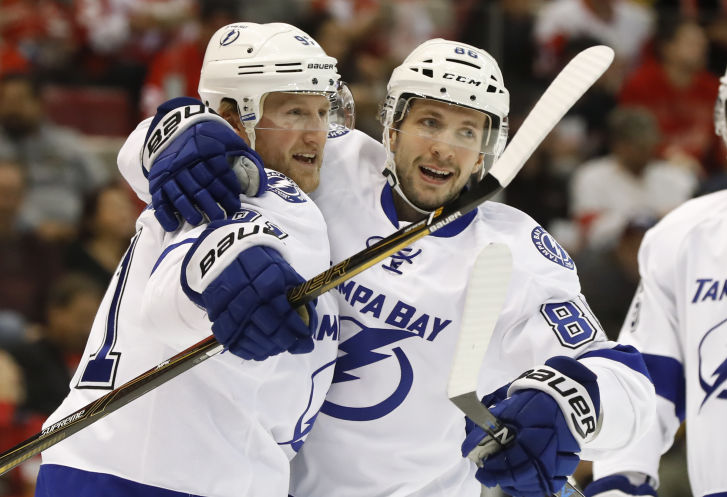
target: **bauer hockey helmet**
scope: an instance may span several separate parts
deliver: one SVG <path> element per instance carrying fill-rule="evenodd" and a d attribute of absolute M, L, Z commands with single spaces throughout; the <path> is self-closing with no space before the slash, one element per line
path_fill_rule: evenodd
<path fill-rule="evenodd" d="M 265 96 L 272 92 L 310 93 L 328 96 L 331 106 L 326 126 L 334 130 L 343 127 L 353 129 L 353 100 L 347 86 L 340 79 L 336 66 L 337 61 L 326 54 L 313 38 L 294 26 L 283 23 L 258 24 L 254 23 L 235 23 L 220 28 L 210 39 L 205 53 L 198 91 L 205 104 L 217 111 L 223 98 L 230 98 L 237 103 L 241 120 L 254 148 L 254 129 L 260 120 Z"/>
<path fill-rule="evenodd" d="M 726 115 L 727 107 L 727 68 L 724 75 L 720 79 L 720 84 L 717 99 L 715 103 L 714 114 L 714 119 L 715 133 L 720 136 L 727 146 L 727 113 Z"/>
<path fill-rule="evenodd" d="M 482 177 L 504 150 L 508 134 L 509 93 L 505 86 L 500 69 L 494 58 L 485 51 L 467 44 L 441 39 L 432 39 L 421 44 L 394 70 L 387 86 L 387 95 L 379 116 L 384 129 L 383 140 L 388 155 L 386 175 L 390 184 L 409 204 L 420 212 L 424 212 L 409 201 L 401 190 L 396 175 L 394 157 L 390 150 L 389 129 L 395 129 L 405 117 L 412 99 L 420 98 L 431 99 L 480 111 L 487 116 L 480 152 L 484 157 L 484 164 L 478 179 Z"/>

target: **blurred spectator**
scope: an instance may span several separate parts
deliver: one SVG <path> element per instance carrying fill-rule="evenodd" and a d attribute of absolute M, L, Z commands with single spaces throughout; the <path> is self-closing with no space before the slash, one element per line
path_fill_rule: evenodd
<path fill-rule="evenodd" d="M 157 52 L 170 43 L 194 16 L 197 0 L 78 0 L 73 3 L 76 22 L 82 34 L 83 48 L 79 63 L 86 84 L 121 87 L 127 90 L 135 109 L 139 109 L 140 95 L 148 65 Z"/>
<path fill-rule="evenodd" d="M 100 160 L 86 148 L 77 133 L 69 129 L 59 127 L 45 120 L 40 87 L 29 75 L 9 74 L 0 78 L 0 157 L 18 162 L 24 167 L 27 180 L 27 192 L 20 219 L 43 237 L 51 240 L 68 239 L 73 236 L 80 213 L 82 195 L 108 181 L 109 171 Z"/>
<path fill-rule="evenodd" d="M 18 407 L 24 403 L 26 395 L 22 371 L 20 367 L 10 354 L 0 348 L 0 450 L 5 450 L 14 446 L 40 431 L 45 416 L 33 415 L 23 411 Z M 34 470 L 35 462 L 31 461 L 0 477 L 0 497 L 32 497 L 35 479 Z"/>
<path fill-rule="evenodd" d="M 613 245 L 583 250 L 574 256 L 583 292 L 588 300 L 590 306 L 603 327 L 609 339 L 616 340 L 639 282 L 637 255 L 641 241 L 646 231 L 655 224 L 656 219 L 651 217 L 634 217 L 627 222 Z"/>
<path fill-rule="evenodd" d="M 569 40 L 584 37 L 593 38 L 613 48 L 616 54 L 615 67 L 622 66 L 626 71 L 638 63 L 645 45 L 650 40 L 653 30 L 653 12 L 645 6 L 630 0 L 554 0 L 544 3 L 537 15 L 535 26 L 535 37 L 539 49 L 538 72 L 542 74 L 555 75 L 568 60 L 563 54 L 564 48 Z"/>
<path fill-rule="evenodd" d="M 41 240 L 31 231 L 21 229 L 19 222 L 20 210 L 25 195 L 25 178 L 23 169 L 18 163 L 0 160 L 0 330 L 7 341 L 14 336 L 18 336 L 24 325 L 24 321 L 39 322 L 43 319 L 41 304 L 45 299 L 47 288 L 59 272 L 60 267 L 57 247 Z"/>
<path fill-rule="evenodd" d="M 456 39 L 474 46 L 484 48 L 497 59 L 511 96 L 510 109 L 510 120 L 516 119 L 521 115 L 525 115 L 530 109 L 528 96 L 541 94 L 545 86 L 533 77 L 533 71 L 536 51 L 532 40 L 534 31 L 535 13 L 534 2 L 530 0 L 501 0 L 497 2 L 483 2 L 468 0 L 455 3 L 459 31 L 456 35 Z"/>
<path fill-rule="evenodd" d="M 689 158 L 701 165 L 703 169 L 709 172 L 720 169 L 725 154 L 722 150 L 719 139 L 714 135 L 712 122 L 714 103 L 717 96 L 719 82 L 716 76 L 705 69 L 707 53 L 707 40 L 703 28 L 694 22 L 685 19 L 666 17 L 660 23 L 657 38 L 657 58 L 648 60 L 634 72 L 624 84 L 620 97 L 621 104 L 643 106 L 649 109 L 657 119 L 662 136 L 658 154 L 667 159 L 676 159 L 682 162 Z"/>
<path fill-rule="evenodd" d="M 74 78 L 77 71 L 73 64 L 73 60 L 79 49 L 80 37 L 74 21 L 71 3 L 61 0 L 4 0 L 0 6 L 0 38 L 19 51 L 32 66 L 35 73 L 47 78 L 62 80 Z M 16 70 L 23 68 L 17 66 Z"/>
<path fill-rule="evenodd" d="M 128 246 L 135 229 L 136 209 L 125 188 L 116 184 L 110 184 L 88 195 L 85 199 L 81 218 L 82 218 L 78 239 L 69 245 L 66 252 L 63 265 L 65 270 L 86 275 L 102 288 L 106 288 L 124 252 Z"/>
<path fill-rule="evenodd" d="M 4 40 L 0 39 L 0 76 L 7 73 L 20 72 L 24 72 L 28 70 L 29 64 L 26 58 L 18 51 L 16 47 L 4 42 Z"/>
<path fill-rule="evenodd" d="M 636 216 L 650 216 L 659 218 L 692 196 L 698 182 L 696 173 L 686 165 L 681 165 L 656 159 L 655 153 L 659 138 L 657 123 L 648 110 L 636 108 L 616 108 L 609 117 L 609 135 L 611 154 L 586 162 L 575 171 L 570 184 L 571 213 L 574 220 L 579 224 L 585 245 L 592 247 L 603 247 L 615 243 L 628 220 Z"/>
<path fill-rule="evenodd" d="M 158 52 L 151 61 L 142 91 L 141 104 L 143 117 L 155 115 L 157 106 L 167 100 L 180 96 L 198 97 L 198 87 L 203 58 L 207 43 L 217 29 L 225 25 L 238 21 L 237 12 L 239 8 L 236 0 L 202 0 L 199 5 L 199 11 L 193 30 L 184 31 L 171 45 Z"/>
<path fill-rule="evenodd" d="M 53 412 L 67 395 L 72 374 L 79 362 L 98 307 L 104 292 L 95 283 L 84 276 L 69 273 L 56 281 L 50 288 L 48 299 L 45 308 L 46 324 L 35 327 L 29 334 L 30 338 L 7 348 L 22 369 L 26 391 L 26 396 L 22 405 L 23 409 L 36 413 L 47 415 Z"/>
<path fill-rule="evenodd" d="M 16 396 L 14 405 L 5 403 L 5 415 L 11 417 L 3 427 L 2 399 L 0 402 L 0 447 L 5 450 L 40 431 L 42 423 L 49 414 L 55 410 L 68 393 L 72 374 L 78 364 L 97 309 L 101 302 L 102 290 L 85 277 L 70 274 L 58 280 L 51 286 L 47 303 L 45 307 L 46 325 L 31 327 L 27 339 L 10 345 L 5 349 L 14 361 L 14 376 L 6 377 L 7 363 L 4 372 L 0 364 L 0 385 L 13 381 L 15 390 L 22 386 L 22 391 Z M 37 457 L 27 462 L 11 473 L 8 497 L 31 497 L 34 493 L 34 487 L 41 458 Z M 20 369 L 20 382 L 16 379 Z M 4 359 L 0 350 L 0 362 Z"/>

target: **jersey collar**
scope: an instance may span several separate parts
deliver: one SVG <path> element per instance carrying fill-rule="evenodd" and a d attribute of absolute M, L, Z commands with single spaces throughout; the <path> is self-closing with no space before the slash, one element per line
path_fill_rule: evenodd
<path fill-rule="evenodd" d="M 431 234 L 431 236 L 440 237 L 453 237 L 465 230 L 474 219 L 476 215 L 477 209 L 473 210 L 446 225 Z M 399 223 L 394 204 L 392 187 L 387 183 L 385 183 L 381 194 L 381 204 L 385 214 L 394 227 L 400 229 Z"/>

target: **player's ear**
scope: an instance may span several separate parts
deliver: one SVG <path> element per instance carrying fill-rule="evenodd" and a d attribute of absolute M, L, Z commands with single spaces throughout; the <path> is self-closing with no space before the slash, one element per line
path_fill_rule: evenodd
<path fill-rule="evenodd" d="M 480 153 L 479 155 L 478 153 L 478 158 L 474 165 L 472 172 L 472 174 L 479 174 L 484 166 L 484 153 Z"/>
<path fill-rule="evenodd" d="M 235 102 L 229 99 L 223 99 L 218 110 L 218 114 L 226 120 L 235 130 L 238 135 L 249 145 L 249 140 L 239 116 Z"/>
<path fill-rule="evenodd" d="M 398 138 L 398 132 L 394 129 L 390 128 L 389 127 L 387 131 L 389 135 L 389 145 L 390 151 L 392 151 L 393 152 L 397 142 Z"/>

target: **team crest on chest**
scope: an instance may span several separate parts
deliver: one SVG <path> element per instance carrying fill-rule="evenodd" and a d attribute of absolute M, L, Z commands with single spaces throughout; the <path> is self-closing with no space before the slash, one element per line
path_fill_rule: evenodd
<path fill-rule="evenodd" d="M 539 225 L 531 231 L 531 238 L 535 246 L 542 255 L 552 262 L 558 264 L 567 269 L 573 270 L 575 267 L 575 263 L 568 254 L 558 243 L 554 238 L 541 227 Z"/>
<path fill-rule="evenodd" d="M 386 263 L 382 264 L 382 268 L 387 270 L 396 274 L 403 274 L 401 268 L 406 263 L 410 265 L 414 263 L 414 258 L 422 253 L 422 249 L 418 249 L 416 250 L 410 247 L 406 247 L 401 250 L 391 255 L 389 261 Z M 366 244 L 368 248 L 384 238 L 377 236 L 372 236 L 367 239 Z"/>
<path fill-rule="evenodd" d="M 274 171 L 267 171 L 268 185 L 267 190 L 277 195 L 287 202 L 296 203 L 302 203 L 306 201 L 302 191 L 293 181 L 281 173 Z"/>

